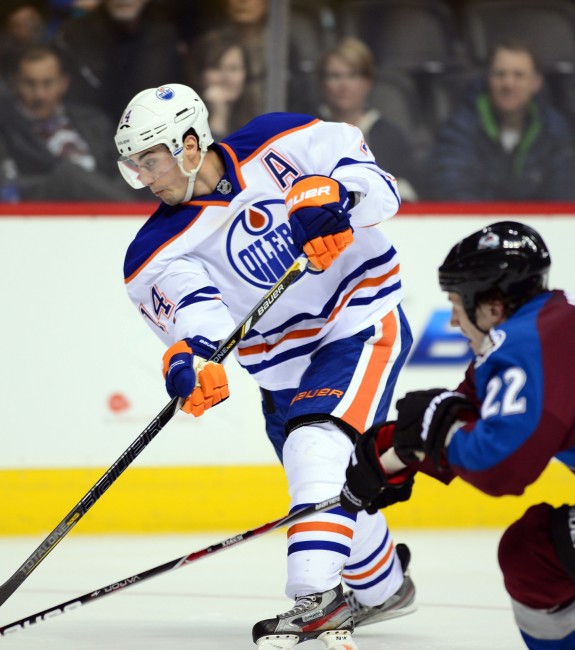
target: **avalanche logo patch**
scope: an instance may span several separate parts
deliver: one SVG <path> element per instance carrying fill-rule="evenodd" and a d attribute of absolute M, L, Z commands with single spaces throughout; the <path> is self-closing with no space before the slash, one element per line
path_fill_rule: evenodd
<path fill-rule="evenodd" d="M 500 237 L 495 233 L 491 232 L 486 234 L 481 237 L 478 243 L 478 250 L 487 249 L 496 249 L 500 247 Z"/>
<path fill-rule="evenodd" d="M 239 276 L 254 286 L 265 289 L 271 288 L 285 273 L 297 256 L 289 225 L 286 220 L 286 213 L 284 201 L 282 199 L 260 201 L 246 207 L 236 215 L 229 229 L 226 244 L 226 252 L 231 264 Z"/>

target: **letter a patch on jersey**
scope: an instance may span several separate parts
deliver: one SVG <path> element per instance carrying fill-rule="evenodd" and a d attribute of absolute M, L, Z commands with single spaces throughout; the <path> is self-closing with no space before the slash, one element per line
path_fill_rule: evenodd
<path fill-rule="evenodd" d="M 291 163 L 274 150 L 271 149 L 262 156 L 262 160 L 266 168 L 269 172 L 282 191 L 287 190 L 292 184 L 295 179 L 301 175 L 301 172 Z"/>

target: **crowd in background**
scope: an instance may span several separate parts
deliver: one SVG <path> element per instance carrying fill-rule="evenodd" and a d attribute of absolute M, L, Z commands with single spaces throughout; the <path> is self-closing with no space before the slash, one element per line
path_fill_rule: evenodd
<path fill-rule="evenodd" d="M 398 178 L 403 201 L 575 200 L 575 113 L 571 100 L 575 84 L 575 2 L 564 0 L 563 30 L 574 51 L 560 51 L 562 31 L 554 27 L 548 40 L 554 47 L 541 47 L 546 25 L 538 18 L 537 30 L 521 27 L 521 3 L 507 0 L 513 20 L 505 32 L 501 15 L 486 39 L 465 31 L 471 5 L 479 17 L 480 0 L 312 0 L 291 0 L 287 60 L 287 100 L 284 109 L 359 125 L 379 164 Z M 174 82 L 191 85 L 206 101 L 215 140 L 220 140 L 266 110 L 267 61 L 269 0 L 1 0 L 0 17 L 0 201 L 37 200 L 141 201 L 154 198 L 126 187 L 117 171 L 113 135 L 123 107 L 142 89 Z"/>

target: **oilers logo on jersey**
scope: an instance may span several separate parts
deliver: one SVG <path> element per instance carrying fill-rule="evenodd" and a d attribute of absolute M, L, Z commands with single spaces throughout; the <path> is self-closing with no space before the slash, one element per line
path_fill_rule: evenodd
<path fill-rule="evenodd" d="M 260 201 L 248 206 L 237 214 L 229 229 L 226 244 L 226 252 L 232 266 L 239 276 L 252 285 L 259 288 L 268 289 L 276 283 L 293 263 L 297 255 L 289 226 L 285 221 L 286 210 L 283 200 L 274 199 Z"/>

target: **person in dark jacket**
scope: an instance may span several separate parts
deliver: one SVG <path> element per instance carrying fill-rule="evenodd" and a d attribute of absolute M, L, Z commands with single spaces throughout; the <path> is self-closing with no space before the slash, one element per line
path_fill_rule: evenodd
<path fill-rule="evenodd" d="M 458 201 L 529 201 L 533 200 L 562 201 L 575 200 L 575 143 L 571 127 L 566 118 L 540 95 L 543 79 L 539 64 L 529 45 L 517 40 L 508 40 L 494 46 L 489 57 L 486 76 L 482 83 L 472 88 L 463 105 L 456 109 L 440 130 L 428 161 L 426 178 L 427 198 Z"/>
<path fill-rule="evenodd" d="M 318 115 L 323 119 L 354 124 L 362 130 L 368 145 L 381 167 L 393 174 L 396 178 L 402 200 L 413 201 L 417 200 L 418 171 L 412 143 L 407 133 L 398 125 L 386 118 L 386 107 L 374 106 L 370 97 L 374 87 L 376 76 L 375 60 L 371 50 L 362 40 L 352 37 L 344 37 L 332 48 L 326 51 L 319 61 L 318 70 L 323 102 L 318 108 Z"/>
<path fill-rule="evenodd" d="M 182 80 L 182 57 L 179 51 L 179 35 L 175 24 L 171 22 L 162 5 L 154 0 L 103 0 L 95 9 L 65 22 L 55 36 L 54 43 L 63 56 L 71 75 L 70 100 L 99 107 L 114 122 L 130 99 L 143 88 L 153 85 L 159 85 L 167 80 L 174 82 Z"/>
<path fill-rule="evenodd" d="M 21 200 L 79 200 L 106 201 L 139 200 L 133 192 L 118 181 L 115 151 L 109 147 L 114 126 L 104 114 L 92 107 L 65 103 L 65 98 L 68 86 L 68 78 L 55 51 L 48 46 L 40 45 L 24 51 L 19 58 L 11 84 L 12 92 L 0 105 L 0 160 L 12 159 L 19 173 L 20 195 Z"/>

